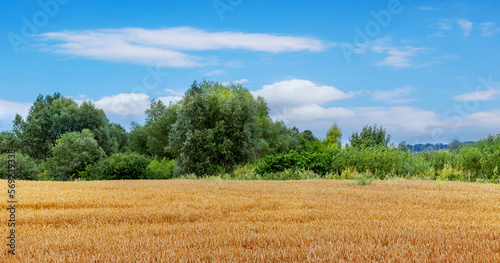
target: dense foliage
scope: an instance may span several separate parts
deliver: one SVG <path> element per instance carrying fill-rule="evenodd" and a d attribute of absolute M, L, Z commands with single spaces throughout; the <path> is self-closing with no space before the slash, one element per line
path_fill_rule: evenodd
<path fill-rule="evenodd" d="M 195 82 L 180 104 L 180 108 L 177 112 L 177 120 L 172 126 L 172 131 L 169 136 L 168 150 L 176 157 L 179 168 L 182 173 L 194 173 L 198 175 L 219 173 L 231 168 L 235 165 L 250 160 L 255 157 L 255 153 L 258 143 L 257 102 L 249 91 L 240 86 L 225 87 L 218 83 L 204 82 L 199 85 Z"/>
<path fill-rule="evenodd" d="M 0 152 L 4 153 L 11 149 L 16 149 L 18 179 L 27 180 L 78 180 L 151 179 L 215 177 L 250 180 L 261 179 L 278 180 L 321 178 L 363 178 L 367 180 L 397 177 L 406 178 L 495 182 L 500 182 L 500 135 L 492 136 L 478 142 L 461 142 L 456 139 L 449 144 L 425 144 L 409 145 L 404 141 L 395 146 L 389 144 L 391 137 L 383 127 L 375 125 L 363 127 L 361 131 L 352 133 L 346 146 L 341 147 L 342 131 L 335 122 L 320 141 L 310 130 L 299 131 L 296 127 L 288 127 L 282 122 L 272 120 L 269 115 L 270 111 L 263 97 L 254 97 L 250 91 L 240 85 L 223 85 L 216 82 L 205 81 L 194 83 L 181 100 L 165 104 L 159 100 L 152 100 L 143 125 L 132 123 L 130 133 L 118 124 L 111 123 L 101 109 L 97 109 L 91 102 L 84 102 L 80 104 L 58 93 L 51 96 L 38 96 L 25 119 L 17 114 L 12 131 L 0 133 Z M 7 154 L 0 154 L 0 178 L 7 178 Z"/>
<path fill-rule="evenodd" d="M 101 109 L 97 109 L 91 102 L 84 102 L 79 106 L 76 102 L 69 98 L 63 97 L 60 93 L 56 93 L 52 96 L 39 96 L 30 109 L 29 113 L 25 121 L 20 115 L 16 115 L 14 122 L 14 134 L 20 140 L 16 148 L 36 159 L 44 159 L 50 157 L 51 148 L 56 146 L 56 142 L 64 134 L 70 132 L 80 132 L 84 129 L 89 129 L 94 135 L 100 147 L 109 155 L 109 154 L 123 150 L 127 142 L 124 138 L 125 130 L 118 124 L 111 124 Z"/>
<path fill-rule="evenodd" d="M 25 154 L 21 153 L 15 153 L 15 170 L 14 168 L 16 178 L 20 180 L 36 180 L 39 173 L 39 168 L 37 162 L 29 156 Z M 8 179 L 8 163 L 9 159 L 8 157 L 8 153 L 0 154 L 0 179 Z"/>
<path fill-rule="evenodd" d="M 126 154 L 122 153 L 117 153 L 112 155 L 107 159 L 101 161 L 96 168 L 96 179 L 101 180 L 111 180 L 134 179 L 148 179 L 148 175 L 147 168 L 151 161 L 151 159 L 144 155 L 133 153 Z"/>
<path fill-rule="evenodd" d="M 371 147 L 379 145 L 383 146 L 387 146 L 390 140 L 390 136 L 383 127 L 378 127 L 377 129 L 377 125 L 372 126 L 368 126 L 363 127 L 362 131 L 358 133 L 359 132 L 354 132 L 349 139 L 350 145 L 353 147 L 358 147 L 362 148 Z"/>
<path fill-rule="evenodd" d="M 84 129 L 81 133 L 77 132 L 71 132 L 63 134 L 54 147 L 51 148 L 51 157 L 47 159 L 47 165 L 46 163 L 47 172 L 46 176 L 58 180 L 78 179 L 78 172 L 83 171 L 87 165 L 93 165 L 106 157 L 104 150 L 99 146 L 97 141 L 94 139 L 94 135 L 89 129 Z"/>

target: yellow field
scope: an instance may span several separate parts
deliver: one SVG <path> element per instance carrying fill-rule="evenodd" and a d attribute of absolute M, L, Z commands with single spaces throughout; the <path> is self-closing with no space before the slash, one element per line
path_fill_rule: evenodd
<path fill-rule="evenodd" d="M 498 185 L 450 182 L 438 183 L 430 181 L 374 181 L 370 186 L 358 186 L 337 180 L 285 181 L 224 181 L 179 180 L 175 181 L 41 182 L 18 182 L 20 204 L 17 213 L 18 222 L 17 253 L 16 257 L 8 256 L 5 240 L 1 262 L 189 262 L 209 261 L 224 262 L 256 261 L 261 262 L 321 261 L 338 262 L 500 262 L 500 189 Z M 8 215 L 6 201 L 2 201 L 2 240 L 6 237 Z M 0 189 L 7 199 L 7 181 L 0 180 Z"/>

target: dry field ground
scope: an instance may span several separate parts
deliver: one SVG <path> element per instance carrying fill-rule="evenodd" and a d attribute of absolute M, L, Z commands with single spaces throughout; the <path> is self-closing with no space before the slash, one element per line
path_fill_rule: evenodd
<path fill-rule="evenodd" d="M 44 182 L 18 181 L 19 195 L 17 253 L 15 257 L 7 255 L 5 241 L 8 214 L 6 201 L 2 202 L 1 225 L 4 247 L 0 262 L 25 262 L 301 262 L 500 262 L 500 186 L 491 184 L 448 182 L 397 180 L 391 181 L 375 181 L 369 186 L 352 185 L 341 180 L 279 181 L 231 181 L 174 180 L 168 181 Z M 0 180 L 0 189 L 7 199 L 7 181 Z"/>

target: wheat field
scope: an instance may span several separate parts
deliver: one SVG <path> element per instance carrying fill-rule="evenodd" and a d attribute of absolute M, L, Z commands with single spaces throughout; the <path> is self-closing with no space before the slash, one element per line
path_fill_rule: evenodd
<path fill-rule="evenodd" d="M 488 184 L 400 180 L 388 181 L 375 181 L 369 186 L 360 186 L 341 180 L 273 181 L 236 181 L 171 180 L 163 181 L 18 182 L 19 200 L 17 215 L 17 256 L 8 255 L 5 244 L 0 261 L 5 262 L 500 262 L 500 189 L 498 185 Z M 8 215 L 6 200 L 2 205 L 2 233 L 6 236 Z M 7 181 L 1 180 L 1 192 L 7 194 Z"/>

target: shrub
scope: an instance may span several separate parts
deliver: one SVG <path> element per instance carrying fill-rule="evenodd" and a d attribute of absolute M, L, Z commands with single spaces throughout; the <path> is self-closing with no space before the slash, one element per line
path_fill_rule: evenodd
<path fill-rule="evenodd" d="M 267 156 L 258 162 L 255 172 L 260 175 L 282 172 L 286 170 L 296 171 L 297 170 L 310 170 L 316 174 L 325 175 L 333 170 L 336 170 L 334 159 L 335 155 L 331 152 L 305 152 L 299 153 L 293 150 L 286 154 L 275 156 Z"/>
<path fill-rule="evenodd" d="M 117 154 L 112 154 L 109 158 L 99 163 L 97 169 L 97 179 L 102 180 L 109 180 L 132 179 L 147 179 L 148 177 L 147 167 L 151 163 L 151 159 L 147 156 L 134 153 L 115 153 Z"/>
<path fill-rule="evenodd" d="M 95 164 L 106 156 L 104 150 L 100 147 L 98 143 L 94 138 L 94 134 L 89 129 L 83 129 L 82 132 L 72 132 L 64 134 L 57 141 L 57 145 L 51 149 L 53 157 L 49 158 L 46 163 L 47 171 L 47 176 L 59 180 L 69 180 L 76 179 L 80 171 L 84 171 L 87 165 Z"/>
<path fill-rule="evenodd" d="M 366 185 L 370 185 L 374 179 L 373 175 L 372 175 L 369 173 L 364 173 L 366 174 L 362 174 L 354 179 L 358 180 L 357 181 L 357 185 L 366 186 Z"/>
<path fill-rule="evenodd" d="M 164 157 L 159 163 L 155 158 L 147 167 L 148 178 L 151 179 L 170 179 L 174 177 L 175 165 L 175 160 L 168 160 Z"/>
<path fill-rule="evenodd" d="M 257 180 L 261 179 L 260 175 L 259 175 L 255 173 L 255 169 L 251 166 L 247 164 L 248 165 L 240 166 L 242 165 L 237 166 L 234 170 L 230 175 L 230 178 L 236 180 Z"/>

